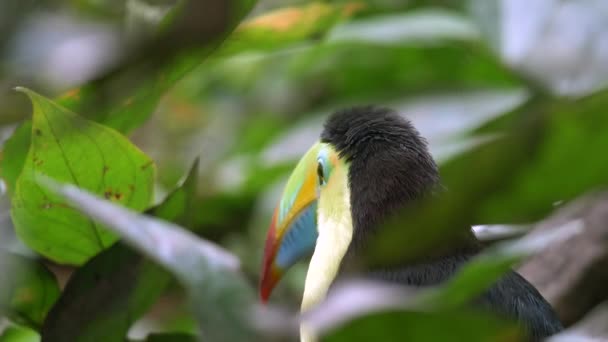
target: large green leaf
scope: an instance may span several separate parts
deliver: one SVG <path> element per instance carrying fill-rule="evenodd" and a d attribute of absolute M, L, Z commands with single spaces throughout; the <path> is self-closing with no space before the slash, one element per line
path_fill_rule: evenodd
<path fill-rule="evenodd" d="M 125 242 L 168 270 L 181 282 L 188 291 L 192 308 L 198 319 L 203 338 L 212 341 L 257 341 L 251 322 L 252 307 L 254 295 L 251 288 L 238 271 L 240 262 L 234 255 L 207 241 L 200 239 L 193 234 L 173 224 L 138 214 L 122 207 L 84 192 L 70 185 L 59 186 L 54 182 L 46 180 L 48 187 L 66 198 L 70 204 L 107 226 L 121 236 Z"/>
<path fill-rule="evenodd" d="M 110 245 L 116 240 L 116 236 L 73 209 L 58 198 L 40 188 L 37 179 L 37 175 L 44 175 L 78 185 L 110 200 L 120 203 L 136 210 L 142 210 L 148 207 L 152 196 L 155 168 L 153 161 L 116 131 L 84 119 L 51 101 L 29 90 L 23 90 L 30 98 L 33 104 L 32 144 L 27 156 L 23 171 L 17 181 L 11 213 L 17 234 L 30 248 L 60 263 L 80 264 Z"/>
<path fill-rule="evenodd" d="M 321 340 L 330 342 L 347 341 L 410 341 L 414 342 L 439 341 L 487 342 L 492 341 L 521 341 L 521 336 L 516 326 L 487 315 L 461 311 L 447 312 L 419 312 L 397 311 L 395 312 L 385 312 L 373 314 L 354 320 L 334 330 Z"/>
<path fill-rule="evenodd" d="M 120 241 L 112 247 L 97 255 L 74 273 L 67 284 L 60 299 L 50 312 L 42 331 L 42 337 L 53 342 L 64 339 L 72 341 L 123 341 L 130 327 L 156 300 L 172 279 L 171 274 L 150 260 L 137 253 Z M 192 208 L 197 186 L 197 164 L 195 164 L 183 185 L 170 194 L 163 203 L 148 212 L 165 220 L 176 222 L 190 227 Z"/>
<path fill-rule="evenodd" d="M 41 264 L 27 258 L 6 252 L 0 250 L 0 273 L 2 276 L 0 282 L 0 312 L 8 316 L 16 322 L 26 325 L 34 329 L 39 329 L 48 312 L 59 296 L 60 290 L 54 275 Z"/>

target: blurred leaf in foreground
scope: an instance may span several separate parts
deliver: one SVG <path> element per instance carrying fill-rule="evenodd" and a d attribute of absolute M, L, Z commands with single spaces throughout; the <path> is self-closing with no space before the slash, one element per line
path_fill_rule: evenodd
<path fill-rule="evenodd" d="M 510 185 L 498 189 L 483 204 L 478 213 L 478 222 L 493 223 L 518 223 L 541 219 L 555 208 L 555 203 L 571 200 L 590 190 L 608 185 L 608 158 L 604 157 L 608 143 L 608 117 L 605 112 L 608 107 L 608 91 L 605 90 L 584 98 L 573 100 L 558 100 L 547 102 L 540 112 L 530 114 L 538 116 L 546 115 L 546 122 L 544 130 L 537 133 L 542 139 L 533 157 L 517 172 L 507 178 Z"/>
<path fill-rule="evenodd" d="M 52 309 L 42 329 L 42 337 L 53 341 L 61 339 L 79 341 L 86 340 L 123 341 L 130 327 L 156 300 L 172 279 L 171 274 L 155 263 L 134 251 L 123 242 L 119 242 L 112 247 L 98 254 L 72 275 L 56 305 Z M 190 228 L 190 217 L 197 187 L 197 163 L 195 163 L 183 185 L 170 194 L 163 203 L 148 211 L 153 215 L 169 221 L 178 222 Z"/>
<path fill-rule="evenodd" d="M 142 210 L 149 206 L 152 195 L 155 167 L 152 160 L 116 131 L 91 121 L 86 120 L 49 100 L 31 91 L 23 89 L 33 102 L 32 144 L 25 163 L 24 169 L 18 179 L 12 202 L 11 213 L 17 234 L 31 248 L 57 262 L 63 263 L 80 264 L 116 241 L 116 236 L 67 205 L 55 196 L 47 194 L 39 185 L 35 175 L 44 175 L 80 186 L 106 198 L 137 210 Z"/>
<path fill-rule="evenodd" d="M 477 341 L 481 342 L 494 341 L 519 341 L 521 336 L 517 327 L 513 325 L 484 314 L 460 311 L 448 312 L 415 312 L 397 311 L 372 314 L 350 322 L 328 334 L 323 340 L 328 342 L 349 341 L 370 341 L 374 340 L 423 342 L 430 341 L 463 341 L 472 342 Z"/>
<path fill-rule="evenodd" d="M 44 339 L 50 341 L 68 340 L 73 341 L 123 341 L 130 327 L 156 300 L 172 279 L 166 272 L 126 247 L 120 242 L 91 259 L 73 274 L 57 304 L 53 307 L 44 323 L 41 334 Z"/>
<path fill-rule="evenodd" d="M 453 278 L 428 297 L 420 297 L 425 305 L 437 308 L 452 309 L 469 303 L 491 286 L 508 272 L 512 272 L 512 267 L 526 258 L 562 241 L 566 241 L 573 236 L 582 232 L 584 228 L 581 221 L 574 220 L 552 230 L 539 233 L 532 233 L 514 241 L 507 241 L 491 247 L 473 259 L 457 272 Z"/>
<path fill-rule="evenodd" d="M 58 185 L 50 180 L 46 180 L 47 187 L 67 199 L 69 203 L 114 231 L 122 237 L 124 241 L 171 272 L 189 292 L 192 308 L 199 321 L 202 338 L 214 341 L 256 341 L 250 319 L 250 315 L 254 297 L 252 289 L 238 272 L 240 262 L 236 257 L 220 247 L 202 239 L 176 225 L 139 214 L 84 192 L 70 185 Z"/>
<path fill-rule="evenodd" d="M 33 330 L 24 327 L 16 326 L 8 326 L 0 335 L 0 342 L 40 342 L 40 336 Z"/>
<path fill-rule="evenodd" d="M 41 264 L 27 258 L 6 252 L 0 250 L 0 271 L 3 276 L 0 282 L 0 313 L 5 314 L 13 320 L 18 323 L 26 325 L 33 329 L 39 329 L 41 326 L 48 312 L 59 296 L 60 292 L 59 286 L 53 274 Z"/>
<path fill-rule="evenodd" d="M 314 2 L 305 5 L 282 8 L 266 14 L 253 18 L 242 23 L 228 39 L 218 52 L 217 56 L 223 57 L 247 50 L 269 50 L 282 48 L 294 43 L 300 43 L 308 39 L 314 39 L 328 32 L 340 20 L 352 15 L 364 6 L 362 3 L 353 1 L 342 5 L 334 5 L 321 2 Z"/>
<path fill-rule="evenodd" d="M 396 14 L 379 15 L 351 22 L 337 27 L 330 35 L 330 41 L 351 41 L 368 42 L 372 44 L 396 44 L 406 42 L 428 42 L 446 40 L 477 40 L 480 35 L 476 28 L 467 18 L 456 12 L 436 9 L 422 9 Z"/>
<path fill-rule="evenodd" d="M 328 332 L 332 336 L 332 331 L 337 329 L 343 337 L 351 333 L 349 327 L 363 322 L 365 328 L 356 327 L 353 329 L 370 329 L 374 331 L 365 331 L 371 336 L 382 334 L 375 325 L 368 325 L 367 320 L 374 321 L 378 313 L 407 312 L 402 318 L 417 316 L 414 320 L 433 320 L 437 326 L 451 326 L 451 317 L 462 313 L 466 316 L 471 314 L 469 306 L 473 303 L 491 286 L 509 271 L 514 264 L 532 255 L 581 233 L 584 228 L 579 221 L 572 221 L 551 231 L 532 234 L 514 241 L 504 242 L 483 252 L 461 268 L 451 280 L 439 286 L 423 288 L 404 287 L 393 283 L 362 281 L 349 281 L 337 285 L 325 302 L 304 316 L 304 322 L 315 331 Z M 437 336 L 432 328 L 428 331 L 422 330 L 414 335 L 407 335 L 414 340 L 443 340 L 441 333 Z M 518 331 L 519 327 L 506 322 L 500 322 L 490 314 L 486 313 L 482 316 L 478 313 L 473 316 L 485 317 L 505 327 L 511 327 L 514 333 Z M 455 330 L 453 340 L 467 341 L 471 338 L 475 341 L 485 335 L 458 335 L 462 332 Z M 447 322 L 439 323 L 444 318 Z"/>

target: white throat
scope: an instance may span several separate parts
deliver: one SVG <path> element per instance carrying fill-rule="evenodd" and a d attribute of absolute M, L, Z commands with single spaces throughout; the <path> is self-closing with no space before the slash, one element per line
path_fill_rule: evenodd
<path fill-rule="evenodd" d="M 352 239 L 353 229 L 350 205 L 350 192 L 348 187 L 346 174 L 334 174 L 331 181 L 323 191 L 324 195 L 319 198 L 317 227 L 319 234 L 316 243 L 315 249 L 308 268 L 301 307 L 302 312 L 309 310 L 324 300 L 330 286 L 337 274 L 342 260 L 347 251 Z M 315 341 L 314 332 L 301 325 L 301 341 L 306 342 Z M 336 168 L 335 173 L 347 173 L 347 167 Z"/>

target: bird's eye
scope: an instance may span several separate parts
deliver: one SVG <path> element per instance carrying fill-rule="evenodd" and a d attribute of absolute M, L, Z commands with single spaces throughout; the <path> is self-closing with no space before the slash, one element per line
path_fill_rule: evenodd
<path fill-rule="evenodd" d="M 317 173 L 320 186 L 321 185 L 325 185 L 326 180 L 325 179 L 324 175 L 323 164 L 321 160 L 319 160 L 318 162 L 317 169 Z"/>

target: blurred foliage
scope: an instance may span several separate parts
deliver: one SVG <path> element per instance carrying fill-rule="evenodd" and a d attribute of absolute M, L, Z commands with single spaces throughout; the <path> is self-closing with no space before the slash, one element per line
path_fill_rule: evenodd
<path fill-rule="evenodd" d="M 30 341 L 42 338 L 51 341 L 64 339 L 121 341 L 134 333 L 137 320 L 147 321 L 164 294 L 186 289 L 186 316 L 197 320 L 200 335 L 210 340 L 255 340 L 251 307 L 265 231 L 281 185 L 298 158 L 317 138 L 327 113 L 348 105 L 373 103 L 397 108 L 428 138 L 433 153 L 438 157 L 447 193 L 397 215 L 371 245 L 364 261 L 383 264 L 417 257 L 430 248 L 439 248 L 472 224 L 529 222 L 542 219 L 568 201 L 607 184 L 608 162 L 603 156 L 608 137 L 606 78 L 607 16 L 601 1 L 546 1 L 531 10 L 524 0 L 465 1 L 417 0 L 318 1 L 236 0 L 20 1 L 0 1 L 0 172 L 2 195 L 12 207 L 10 221 L 0 227 L 0 275 L 0 301 L 0 312 L 11 320 L 0 341 Z M 503 254 L 490 250 L 432 296 L 445 304 L 423 310 L 375 313 L 335 327 L 327 336 L 329 342 L 399 336 L 411 340 L 518 340 L 518 331 L 508 322 L 461 309 L 459 305 L 477 294 L 527 254 Z M 288 307 L 297 307 L 305 265 L 297 265 L 277 290 L 276 300 Z M 78 264 L 62 291 L 45 263 Z M 199 338 L 170 328 L 165 333 L 148 335 L 150 328 L 132 340 L 169 341 Z M 34 107 L 32 117 L 25 97 L 11 89 L 23 85 L 47 96 L 28 91 Z M 211 244 L 221 244 L 241 259 L 240 271 L 226 266 L 233 257 Z M 201 168 L 193 167 L 183 185 L 168 194 L 197 157 Z M 70 186 L 58 186 L 48 178 L 78 186 L 92 194 L 74 192 Z M 16 234 L 22 244 L 3 237 Z M 9 207 L 0 207 L 0 215 L 8 216 Z M 202 240 L 176 226 L 195 232 Z M 155 180 L 152 162 L 159 168 Z"/>
<path fill-rule="evenodd" d="M 425 341 L 432 337 L 436 341 L 515 341 L 523 339 L 516 327 L 505 323 L 492 317 L 475 313 L 467 313 L 466 311 L 433 313 L 407 312 L 386 312 L 374 314 L 356 320 L 330 333 L 324 341 L 367 341 L 375 339 L 386 341 L 392 340 Z M 434 331 L 431 336 L 430 331 Z"/>
<path fill-rule="evenodd" d="M 63 292 L 61 299 L 48 316 L 42 331 L 44 336 L 53 340 L 67 339 L 74 340 L 120 340 L 125 336 L 131 326 L 158 298 L 171 282 L 171 275 L 156 264 L 136 253 L 122 243 L 118 243 L 92 258 L 72 275 Z M 149 213 L 163 219 L 178 222 L 185 226 L 191 226 L 192 207 L 195 196 L 198 170 L 195 164 L 182 186 L 174 191 L 159 205 L 149 210 Z"/>
<path fill-rule="evenodd" d="M 0 250 L 0 271 L 6 276 L 0 286 L 0 312 L 9 317 L 15 322 L 29 327 L 33 329 L 40 329 L 48 312 L 60 295 L 60 290 L 54 275 L 45 267 L 41 264 L 29 259 L 12 253 L 4 252 Z"/>
<path fill-rule="evenodd" d="M 36 342 L 40 341 L 40 338 L 36 331 L 24 327 L 18 326 L 8 326 L 3 332 L 0 336 L 0 341 L 5 342 Z"/>
<path fill-rule="evenodd" d="M 52 181 L 47 180 L 42 182 L 43 187 L 63 197 L 69 205 L 81 212 L 88 214 L 93 219 L 104 224 L 108 228 L 123 238 L 125 242 L 172 273 L 186 289 L 191 299 L 190 303 L 200 326 L 203 338 L 218 341 L 257 340 L 250 316 L 253 312 L 253 291 L 238 271 L 240 262 L 233 254 L 207 241 L 198 239 L 192 234 L 173 224 L 151 217 L 140 215 L 112 202 L 96 197 L 73 186 L 60 185 Z"/>

